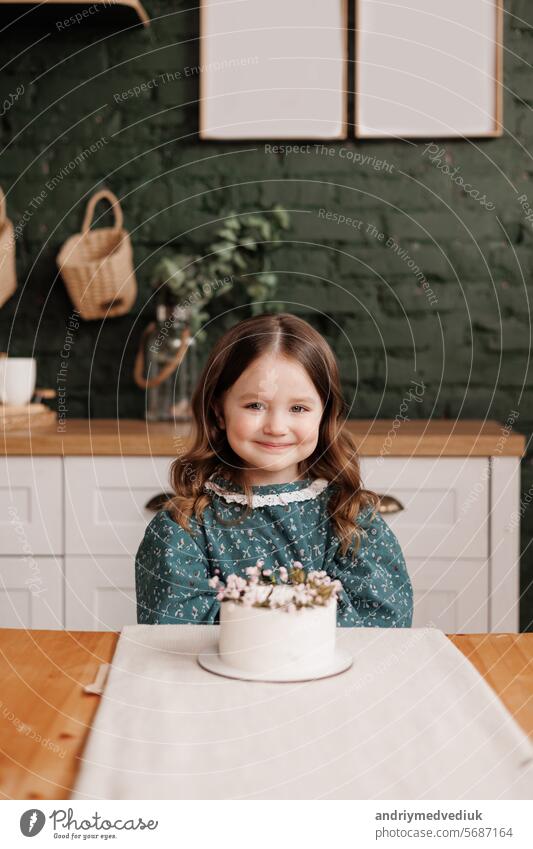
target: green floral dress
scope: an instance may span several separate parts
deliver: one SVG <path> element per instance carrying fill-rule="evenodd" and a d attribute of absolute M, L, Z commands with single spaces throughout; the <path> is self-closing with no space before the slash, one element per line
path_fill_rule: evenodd
<path fill-rule="evenodd" d="M 218 624 L 220 603 L 216 598 L 216 591 L 207 583 L 217 570 L 222 582 L 231 572 L 244 576 L 246 567 L 255 565 L 258 558 L 264 559 L 264 567 L 276 570 L 282 565 L 289 569 L 296 559 L 308 570 L 324 570 L 344 585 L 338 601 L 337 626 L 392 627 L 410 627 L 412 623 L 413 593 L 403 554 L 396 536 L 379 513 L 371 520 L 371 507 L 362 511 L 356 520 L 363 531 L 360 547 L 353 563 L 350 547 L 342 557 L 326 507 L 336 485 L 322 479 L 306 479 L 290 483 L 253 486 L 253 508 L 248 518 L 232 527 L 225 527 L 219 520 L 234 520 L 246 510 L 244 490 L 215 473 L 204 485 L 211 496 L 211 503 L 204 511 L 201 524 L 191 518 L 191 533 L 187 532 L 163 510 L 156 514 L 147 527 L 136 556 L 135 568 L 138 624 L 173 623 Z"/>

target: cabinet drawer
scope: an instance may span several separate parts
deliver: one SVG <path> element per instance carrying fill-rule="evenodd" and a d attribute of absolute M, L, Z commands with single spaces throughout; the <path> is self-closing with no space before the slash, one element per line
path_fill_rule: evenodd
<path fill-rule="evenodd" d="M 432 558 L 428 560 L 412 558 L 408 562 L 408 570 L 413 585 L 414 599 L 413 628 L 434 627 L 448 633 L 477 633 L 489 631 L 488 574 L 489 566 L 485 559 L 460 560 L 456 561 Z"/>
<path fill-rule="evenodd" d="M 0 464 L 0 555 L 58 555 L 63 553 L 63 510 L 62 487 L 62 460 L 58 457 L 24 457 L 2 456 Z"/>
<path fill-rule="evenodd" d="M 385 516 L 398 538 L 406 557 L 483 558 L 488 557 L 489 545 L 489 458 L 412 458 L 386 457 L 380 462 L 380 458 L 361 458 L 362 483 L 366 488 L 398 498 L 405 510 Z"/>
<path fill-rule="evenodd" d="M 65 545 L 67 554 L 122 555 L 134 555 L 143 536 L 146 526 L 154 514 L 144 506 L 157 493 L 170 491 L 169 474 L 172 457 L 66 457 L 65 462 L 65 500 L 66 530 Z"/>
<path fill-rule="evenodd" d="M 65 619 L 67 629 L 82 630 L 121 630 L 122 626 L 136 624 L 135 568 L 134 561 L 130 556 L 120 557 L 86 557 L 68 556 L 65 563 L 66 580 Z"/>
<path fill-rule="evenodd" d="M 45 557 L 13 557 L 1 556 L 0 561 L 0 627 L 14 628 L 63 629 L 63 558 Z"/>

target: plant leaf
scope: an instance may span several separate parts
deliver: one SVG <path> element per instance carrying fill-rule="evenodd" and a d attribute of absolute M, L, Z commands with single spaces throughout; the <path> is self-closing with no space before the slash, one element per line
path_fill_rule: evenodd
<path fill-rule="evenodd" d="M 232 258 L 233 262 L 236 266 L 242 270 L 247 270 L 248 265 L 243 256 L 239 252 L 235 252 Z"/>
<path fill-rule="evenodd" d="M 217 236 L 222 239 L 234 243 L 236 240 L 236 233 L 235 229 L 229 228 L 223 228 L 217 232 Z"/>
<path fill-rule="evenodd" d="M 280 205 L 275 205 L 272 211 L 273 215 L 275 219 L 280 225 L 283 229 L 287 229 L 290 225 L 290 217 L 286 210 L 284 210 Z"/>

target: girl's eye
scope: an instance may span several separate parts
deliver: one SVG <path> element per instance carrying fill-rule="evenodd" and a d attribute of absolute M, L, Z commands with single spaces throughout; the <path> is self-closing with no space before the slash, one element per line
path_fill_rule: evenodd
<path fill-rule="evenodd" d="M 261 402 L 253 402 L 250 404 L 246 405 L 246 408 L 252 408 L 256 407 L 261 404 L 259 403 Z M 301 405 L 293 405 L 293 409 L 296 407 L 303 411 L 307 411 L 307 408 L 306 408 Z"/>

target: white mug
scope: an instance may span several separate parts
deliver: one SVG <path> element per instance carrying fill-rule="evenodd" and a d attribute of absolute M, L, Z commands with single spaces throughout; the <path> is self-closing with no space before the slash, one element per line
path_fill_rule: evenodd
<path fill-rule="evenodd" d="M 14 357 L 0 357 L 0 400 L 7 405 L 25 405 L 29 403 L 34 395 L 36 384 L 36 360 L 32 358 Z"/>

